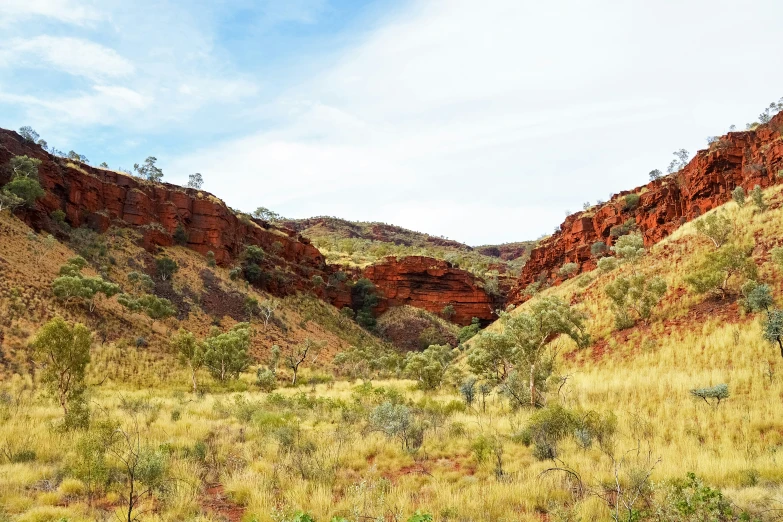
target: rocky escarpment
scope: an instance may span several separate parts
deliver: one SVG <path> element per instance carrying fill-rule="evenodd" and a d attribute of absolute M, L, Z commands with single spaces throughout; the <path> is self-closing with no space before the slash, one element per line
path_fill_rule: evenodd
<path fill-rule="evenodd" d="M 319 274 L 326 279 L 331 271 L 319 250 L 294 231 L 277 228 L 263 221 L 238 216 L 216 197 L 206 192 L 165 183 L 153 183 L 117 172 L 72 162 L 50 154 L 11 131 L 0 130 L 0 165 L 6 165 L 13 156 L 24 155 L 40 159 L 39 180 L 46 193 L 32 208 L 21 212 L 20 216 L 36 229 L 58 232 L 49 215 L 58 209 L 65 213 L 67 223 L 73 227 L 87 226 L 102 233 L 112 226 L 133 228 L 141 233 L 144 246 L 149 250 L 175 244 L 174 233 L 180 226 L 186 237 L 185 246 L 204 254 L 213 252 L 218 263 L 225 265 L 235 261 L 247 244 L 261 246 L 267 253 L 262 267 L 270 276 L 263 281 L 266 289 L 279 295 L 310 287 L 312 277 Z M 11 173 L 4 169 L 0 174 L 0 183 L 6 183 Z"/>
<path fill-rule="evenodd" d="M 466 271 L 454 268 L 447 262 L 426 257 L 413 256 L 400 259 L 388 257 L 383 262 L 368 266 L 362 274 L 375 284 L 381 299 L 376 309 L 380 314 L 390 307 L 408 305 L 440 314 L 445 306 L 450 305 L 454 308 L 454 315 L 451 320 L 462 325 L 468 325 L 475 316 L 487 324 L 496 318 L 494 311 L 497 304 L 479 285 L 473 275 Z"/>
<path fill-rule="evenodd" d="M 50 154 L 11 131 L 0 129 L 0 166 L 5 166 L 13 156 L 24 155 L 40 159 L 39 180 L 46 193 L 32 208 L 20 211 L 19 216 L 35 229 L 63 235 L 51 216 L 53 211 L 62 210 L 70 227 L 87 226 L 102 233 L 112 226 L 138 230 L 144 247 L 151 251 L 175 244 L 174 233 L 180 228 L 186 238 L 183 245 L 203 254 L 213 252 L 219 265 L 230 265 L 236 262 L 247 244 L 261 246 L 266 253 L 260 264 L 264 274 L 258 285 L 276 295 L 287 295 L 300 290 L 312 291 L 339 308 L 352 305 L 349 279 L 368 278 L 376 284 L 381 301 L 375 312 L 380 313 L 392 306 L 406 304 L 439 313 L 446 304 L 452 304 L 457 312 L 453 320 L 467 324 L 475 316 L 487 322 L 493 318 L 490 298 L 470 273 L 438 260 L 421 257 L 393 261 L 387 260 L 377 267 L 351 273 L 348 281 L 334 277 L 341 267 L 327 265 L 321 252 L 295 231 L 235 213 L 216 197 L 206 192 L 165 183 L 152 183 L 122 173 L 73 162 Z M 4 167 L 0 169 L 0 186 L 10 180 L 10 171 Z M 316 284 L 314 276 L 319 276 L 326 284 Z"/>
<path fill-rule="evenodd" d="M 699 151 L 693 160 L 679 172 L 649 183 L 632 191 L 615 195 L 610 202 L 584 212 L 569 216 L 555 234 L 543 241 L 533 251 L 519 278 L 516 291 L 512 294 L 511 301 L 523 301 L 522 289 L 534 281 L 558 282 L 558 270 L 564 263 L 577 263 L 581 271 L 594 269 L 596 262 L 591 253 L 591 246 L 600 240 L 610 246 L 616 238 L 611 228 L 624 225 L 637 230 L 643 237 L 646 245 L 654 244 L 670 234 L 681 225 L 730 200 L 732 191 L 739 185 L 750 191 L 757 185 L 763 188 L 782 181 L 778 174 L 783 168 L 783 113 L 777 115 L 772 121 L 751 131 L 730 133 L 714 141 L 708 149 Z M 639 196 L 638 204 L 630 204 L 625 196 L 633 193 Z"/>

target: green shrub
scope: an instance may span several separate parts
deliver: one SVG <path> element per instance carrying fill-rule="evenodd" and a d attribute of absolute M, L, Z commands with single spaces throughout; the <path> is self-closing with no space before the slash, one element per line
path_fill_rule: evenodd
<path fill-rule="evenodd" d="M 628 211 L 637 208 L 640 202 L 640 195 L 633 193 L 631 194 L 627 194 L 624 199 L 624 210 Z"/>

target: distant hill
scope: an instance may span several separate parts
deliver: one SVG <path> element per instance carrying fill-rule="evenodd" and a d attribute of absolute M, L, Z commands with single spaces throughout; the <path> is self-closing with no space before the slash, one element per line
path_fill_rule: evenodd
<path fill-rule="evenodd" d="M 536 241 L 529 241 L 474 247 L 449 239 L 378 222 L 356 222 L 330 216 L 320 216 L 305 219 L 280 221 L 281 225 L 293 229 L 311 241 L 314 246 L 318 247 L 330 263 L 364 267 L 390 255 L 403 256 L 426 256 L 447 261 L 458 267 L 482 277 L 495 270 L 499 274 L 517 275 L 529 257 L 530 252 L 536 245 Z"/>

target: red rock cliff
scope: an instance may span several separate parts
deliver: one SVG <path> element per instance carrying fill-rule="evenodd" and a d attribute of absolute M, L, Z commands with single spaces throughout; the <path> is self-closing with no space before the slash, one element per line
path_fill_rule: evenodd
<path fill-rule="evenodd" d="M 40 159 L 39 180 L 47 194 L 37 202 L 34 208 L 19 215 L 36 229 L 54 231 L 49 215 L 57 209 L 65 212 L 67 222 L 74 227 L 86 225 L 102 233 L 113 225 L 133 228 L 142 233 L 144 247 L 153 250 L 158 246 L 174 245 L 173 234 L 180 224 L 187 235 L 187 247 L 202 253 L 213 252 L 218 263 L 226 265 L 236 259 L 247 244 L 261 246 L 266 252 L 277 252 L 270 257 L 264 269 L 279 269 L 276 273 L 279 277 L 269 280 L 267 289 L 279 295 L 310 286 L 310 278 L 315 274 L 326 278 L 331 271 L 319 250 L 291 230 L 279 229 L 259 220 L 240 219 L 219 199 L 208 193 L 164 183 L 152 183 L 121 173 L 74 163 L 47 153 L 38 146 L 25 141 L 14 132 L 0 129 L 0 165 L 6 164 L 13 156 L 24 155 Z M 0 171 L 0 183 L 6 183 L 10 175 L 6 168 Z"/>
<path fill-rule="evenodd" d="M 367 267 L 362 275 L 375 284 L 381 297 L 377 311 L 381 313 L 390 307 L 396 306 L 409 305 L 439 314 L 445 306 L 451 304 L 456 312 L 452 321 L 462 325 L 468 325 L 474 316 L 486 323 L 495 319 L 493 299 L 480 287 L 472 274 L 464 270 L 455 268 L 447 262 L 427 257 L 413 256 L 398 260 L 394 257 L 388 257 L 382 262 Z"/>
<path fill-rule="evenodd" d="M 631 221 L 644 238 L 646 245 L 654 244 L 670 234 L 681 225 L 730 200 L 732 191 L 739 185 L 748 191 L 757 186 L 766 187 L 781 181 L 776 175 L 783 167 L 783 112 L 768 124 L 762 125 L 751 131 L 731 133 L 717 140 L 706 150 L 699 151 L 693 160 L 678 173 L 659 179 L 632 191 L 618 194 L 609 202 L 589 211 L 569 216 L 554 235 L 543 241 L 533 251 L 519 278 L 517 288 L 510 300 L 514 302 L 525 300 L 520 291 L 536 280 L 558 281 L 557 271 L 565 263 L 577 263 L 582 271 L 595 268 L 595 261 L 591 255 L 591 246 L 599 240 L 611 245 L 613 239 L 610 235 L 611 228 Z M 627 208 L 624 195 L 634 193 L 640 196 L 639 204 L 634 208 Z"/>

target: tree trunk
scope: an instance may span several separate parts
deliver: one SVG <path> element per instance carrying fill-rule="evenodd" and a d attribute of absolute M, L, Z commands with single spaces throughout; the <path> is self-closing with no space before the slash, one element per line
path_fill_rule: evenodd
<path fill-rule="evenodd" d="M 297 379 L 298 367 L 294 367 L 293 369 L 293 373 L 292 386 L 295 386 L 296 384 Z"/>
<path fill-rule="evenodd" d="M 192 379 L 193 393 L 196 394 L 197 390 L 196 369 L 192 366 L 191 367 L 191 375 Z"/>
<path fill-rule="evenodd" d="M 531 404 L 531 408 L 535 408 L 536 404 L 535 395 L 535 378 L 534 374 L 535 368 L 535 364 L 531 364 L 530 375 L 530 386 Z"/>

